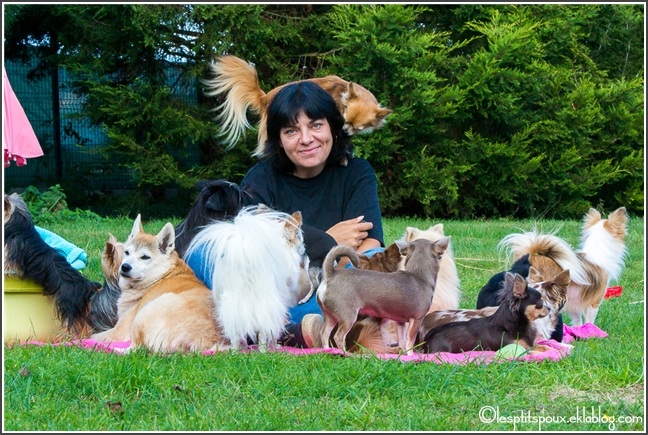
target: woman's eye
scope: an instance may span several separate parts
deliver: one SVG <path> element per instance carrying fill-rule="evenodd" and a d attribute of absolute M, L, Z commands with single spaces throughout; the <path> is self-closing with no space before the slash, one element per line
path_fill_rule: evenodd
<path fill-rule="evenodd" d="M 311 126 L 313 127 L 311 128 L 318 129 L 323 125 L 320 123 L 315 123 Z"/>

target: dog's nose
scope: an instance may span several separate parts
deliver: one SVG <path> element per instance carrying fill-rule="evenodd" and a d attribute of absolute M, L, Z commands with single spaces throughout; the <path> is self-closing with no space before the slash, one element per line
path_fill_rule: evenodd
<path fill-rule="evenodd" d="M 129 273 L 132 269 L 132 267 L 127 263 L 125 263 L 121 265 L 121 272 L 124 273 Z"/>

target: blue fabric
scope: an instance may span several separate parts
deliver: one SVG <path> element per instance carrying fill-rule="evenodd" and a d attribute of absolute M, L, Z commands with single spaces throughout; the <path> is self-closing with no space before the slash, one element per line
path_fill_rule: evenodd
<path fill-rule="evenodd" d="M 204 248 L 200 247 L 194 251 L 192 255 L 187 255 L 184 259 L 187 264 L 194 272 L 199 279 L 211 290 L 212 286 L 211 274 L 208 272 L 208 268 L 204 261 L 203 250 Z"/>
<path fill-rule="evenodd" d="M 73 244 L 54 233 L 45 229 L 35 226 L 36 231 L 37 231 L 42 239 L 51 247 L 64 257 L 75 269 L 80 270 L 85 269 L 87 261 L 87 253 L 82 249 Z"/>
<path fill-rule="evenodd" d="M 199 279 L 209 288 L 212 289 L 211 275 L 208 274 L 208 269 L 206 264 L 204 264 L 204 258 L 202 254 L 202 248 L 199 247 L 192 255 L 188 255 L 184 260 L 194 272 Z M 289 324 L 296 324 L 300 323 L 306 314 L 322 314 L 321 310 L 316 300 L 316 294 L 314 294 L 309 301 L 301 305 L 296 305 L 289 309 Z M 383 247 L 368 249 L 362 254 L 369 256 L 374 255 L 375 253 L 385 251 Z M 345 267 L 352 267 L 350 263 Z"/>
<path fill-rule="evenodd" d="M 322 315 L 322 311 L 317 302 L 315 293 L 309 300 L 309 301 L 301 305 L 297 305 L 289 309 L 289 323 L 293 324 L 297 324 L 301 322 L 303 318 L 306 314 L 318 314 Z"/>

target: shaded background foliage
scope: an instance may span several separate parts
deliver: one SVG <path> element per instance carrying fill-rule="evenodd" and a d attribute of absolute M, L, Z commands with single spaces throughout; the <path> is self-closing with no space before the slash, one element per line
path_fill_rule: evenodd
<path fill-rule="evenodd" d="M 111 141 L 104 151 L 112 163 L 131 169 L 141 201 L 120 210 L 116 200 L 111 204 L 115 212 L 134 214 L 165 200 L 163 190 L 175 186 L 185 193 L 172 203 L 171 214 L 184 216 L 196 193 L 191 188 L 197 180 L 225 178 L 238 183 L 256 160 L 249 156 L 255 145 L 256 131 L 251 131 L 229 152 L 219 140 L 214 109 L 221 101 L 203 95 L 200 80 L 208 77 L 207 65 L 221 54 L 232 54 L 254 63 L 265 92 L 288 81 L 335 74 L 370 89 L 382 104 L 394 110 L 383 130 L 355 137 L 356 154 L 369 160 L 378 174 L 381 206 L 385 215 L 418 215 L 438 218 L 527 217 L 580 218 L 590 205 L 606 211 L 625 205 L 632 213 L 643 214 L 644 110 L 644 5 L 258 5 L 161 4 L 101 5 L 24 5 L 5 5 L 5 58 L 13 60 L 39 59 L 33 77 L 60 66 L 75 73 L 74 91 L 88 98 L 81 114 L 106 129 Z M 171 64 L 181 69 L 181 79 L 196 79 L 197 102 L 189 102 L 172 93 L 163 70 Z M 189 143 L 199 144 L 201 164 L 189 167 L 180 160 Z M 83 195 L 68 195 L 69 204 L 84 202 Z"/>

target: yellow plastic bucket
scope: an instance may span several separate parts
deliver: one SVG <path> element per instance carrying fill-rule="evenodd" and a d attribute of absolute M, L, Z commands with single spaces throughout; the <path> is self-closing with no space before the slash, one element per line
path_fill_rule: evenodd
<path fill-rule="evenodd" d="M 55 314 L 53 297 L 43 295 L 43 287 L 31 280 L 18 278 L 14 275 L 5 274 L 3 282 L 4 312 L 4 340 L 6 344 L 11 344 L 31 340 L 46 342 L 55 341 L 61 330 L 61 326 Z"/>

